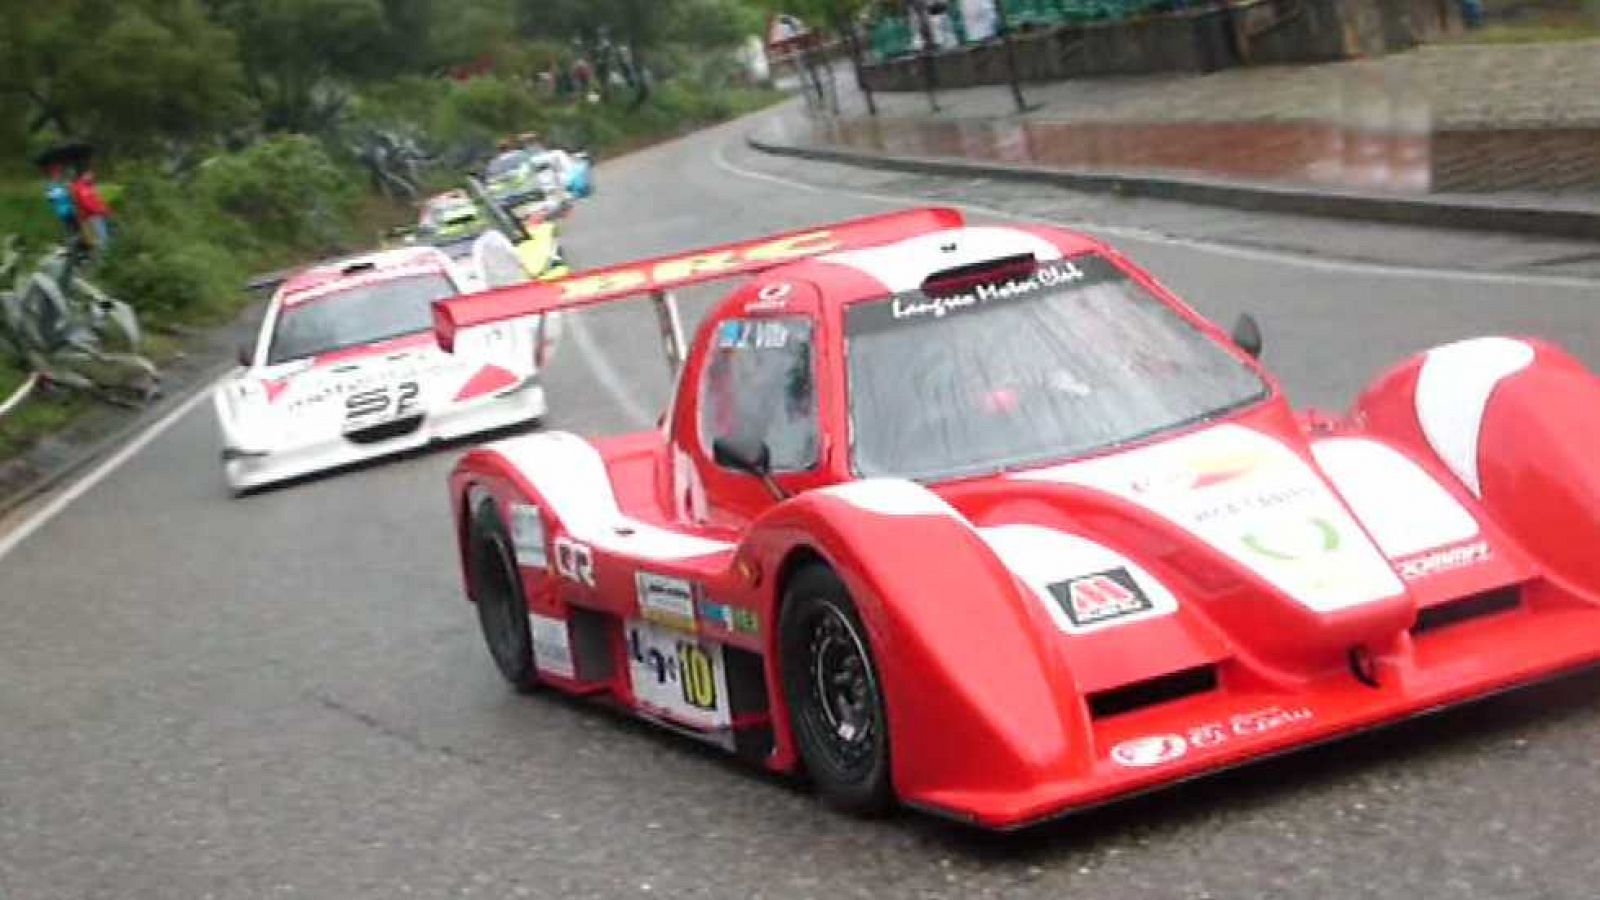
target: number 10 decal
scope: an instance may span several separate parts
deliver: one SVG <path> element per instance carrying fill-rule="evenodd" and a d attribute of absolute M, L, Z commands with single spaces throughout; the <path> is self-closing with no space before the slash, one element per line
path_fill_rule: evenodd
<path fill-rule="evenodd" d="M 710 655 L 696 642 L 679 639 L 672 648 L 671 658 L 656 646 L 646 647 L 639 631 L 631 631 L 628 636 L 630 654 L 633 660 L 653 672 L 655 685 L 663 685 L 677 681 L 683 702 L 697 709 L 714 711 L 717 707 L 717 683 L 715 667 Z"/>
<path fill-rule="evenodd" d="M 731 712 L 721 646 L 714 644 L 701 644 L 693 635 L 644 620 L 627 622 L 625 637 L 628 670 L 635 700 L 641 709 L 668 717 L 677 723 L 700 729 L 719 729 L 731 726 Z"/>
<path fill-rule="evenodd" d="M 683 697 L 686 703 L 699 709 L 714 710 L 717 705 L 717 697 L 715 673 L 710 657 L 698 644 L 687 642 L 678 642 L 678 659 Z"/>

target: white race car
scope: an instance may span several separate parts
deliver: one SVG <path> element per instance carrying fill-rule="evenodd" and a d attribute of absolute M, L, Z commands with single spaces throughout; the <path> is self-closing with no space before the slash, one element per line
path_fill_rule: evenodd
<path fill-rule="evenodd" d="M 226 481 L 236 494 L 271 483 L 480 432 L 536 421 L 548 411 L 538 372 L 556 339 L 544 316 L 521 320 L 449 354 L 437 347 L 432 330 L 432 302 L 514 279 L 504 274 L 516 261 L 484 271 L 485 253 L 476 254 L 469 273 L 437 248 L 407 246 L 306 269 L 287 279 L 273 296 L 256 341 L 240 348 L 240 368 L 215 390 L 214 400 L 223 438 L 222 457 Z"/>

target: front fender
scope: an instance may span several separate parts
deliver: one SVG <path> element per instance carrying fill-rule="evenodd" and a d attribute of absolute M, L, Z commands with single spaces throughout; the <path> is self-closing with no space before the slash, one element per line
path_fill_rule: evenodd
<path fill-rule="evenodd" d="M 1021 794 L 1071 772 L 1075 751 L 1089 747 L 1087 719 L 1071 676 L 1053 641 L 1055 631 L 1041 610 L 967 522 L 935 494 L 909 480 L 873 479 L 812 491 L 779 506 L 756 524 L 749 540 L 783 559 L 803 546 L 823 557 L 845 582 L 867 628 L 881 678 L 887 709 L 893 781 L 903 801 L 949 810 L 972 810 L 974 797 Z M 776 636 L 769 636 L 769 673 L 776 676 Z M 781 712 L 780 735 L 788 735 L 786 712 Z"/>
<path fill-rule="evenodd" d="M 1381 377 L 1357 400 L 1358 423 L 1440 462 L 1549 573 L 1591 593 L 1600 593 L 1600 379 L 1562 349 L 1539 340 L 1490 337 L 1444 345 L 1406 362 Z"/>

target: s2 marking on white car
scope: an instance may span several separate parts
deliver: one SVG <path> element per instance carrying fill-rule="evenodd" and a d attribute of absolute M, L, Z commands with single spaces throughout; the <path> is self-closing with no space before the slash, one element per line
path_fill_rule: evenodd
<path fill-rule="evenodd" d="M 214 404 L 222 433 L 224 475 L 230 488 L 237 492 L 466 435 L 537 421 L 548 409 L 538 377 L 537 321 L 520 321 L 487 331 L 445 353 L 431 334 L 431 305 L 436 300 L 458 295 L 483 282 L 481 275 L 469 277 L 437 248 L 411 247 L 381 252 L 307 269 L 286 280 L 272 300 L 256 340 L 241 352 L 241 368 L 215 389 Z"/>

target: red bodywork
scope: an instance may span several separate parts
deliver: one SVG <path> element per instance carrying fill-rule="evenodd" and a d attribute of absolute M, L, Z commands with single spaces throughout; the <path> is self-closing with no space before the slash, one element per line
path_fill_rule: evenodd
<path fill-rule="evenodd" d="M 1267 372 L 1267 398 L 1224 418 L 1100 455 L 1021 472 L 928 485 L 851 475 L 841 310 L 888 293 L 882 283 L 825 255 L 937 232 L 963 239 L 958 213 L 927 209 L 833 226 L 440 303 L 435 316 L 441 344 L 477 325 L 733 274 L 750 275 L 701 322 L 661 429 L 591 442 L 556 432 L 515 439 L 468 452 L 450 477 L 451 502 L 462 531 L 471 506 L 491 497 L 528 549 L 520 570 L 529 610 L 545 626 L 541 678 L 557 689 L 600 697 L 749 755 L 773 771 L 797 768 L 778 672 L 775 632 L 786 579 L 804 562 L 823 561 L 843 578 L 866 626 L 886 698 L 894 789 L 902 802 L 990 827 L 1009 828 L 1549 676 L 1600 659 L 1600 417 L 1600 382 L 1565 353 L 1540 341 L 1491 338 L 1432 350 L 1380 377 L 1344 417 L 1294 413 Z M 715 465 L 698 429 L 701 373 L 719 322 L 779 313 L 813 319 L 822 449 L 815 470 L 775 476 L 791 498 L 776 502 L 756 479 Z M 690 717 L 642 697 L 629 668 L 628 623 L 664 615 L 638 573 L 686 582 L 696 605 L 688 620 L 668 623 L 718 653 L 733 703 L 726 716 Z M 1027 566 L 1060 567 L 1075 552 L 1107 555 L 1173 604 L 1165 613 L 1080 631 L 1064 628 L 1027 573 Z M 1324 567 L 1307 552 L 1237 548 L 1222 523 L 1236 510 L 1290 497 L 1297 517 L 1266 537 L 1281 544 L 1298 521 L 1315 521 L 1341 556 Z M 1247 365 L 1257 367 L 1227 336 L 1111 249 L 1086 236 L 1048 227 L 1013 228 L 1019 242 L 1042 239 L 1065 257 L 1101 253 Z M 1076 578 L 1072 603 L 1115 605 L 1122 589 L 1104 579 Z"/>

